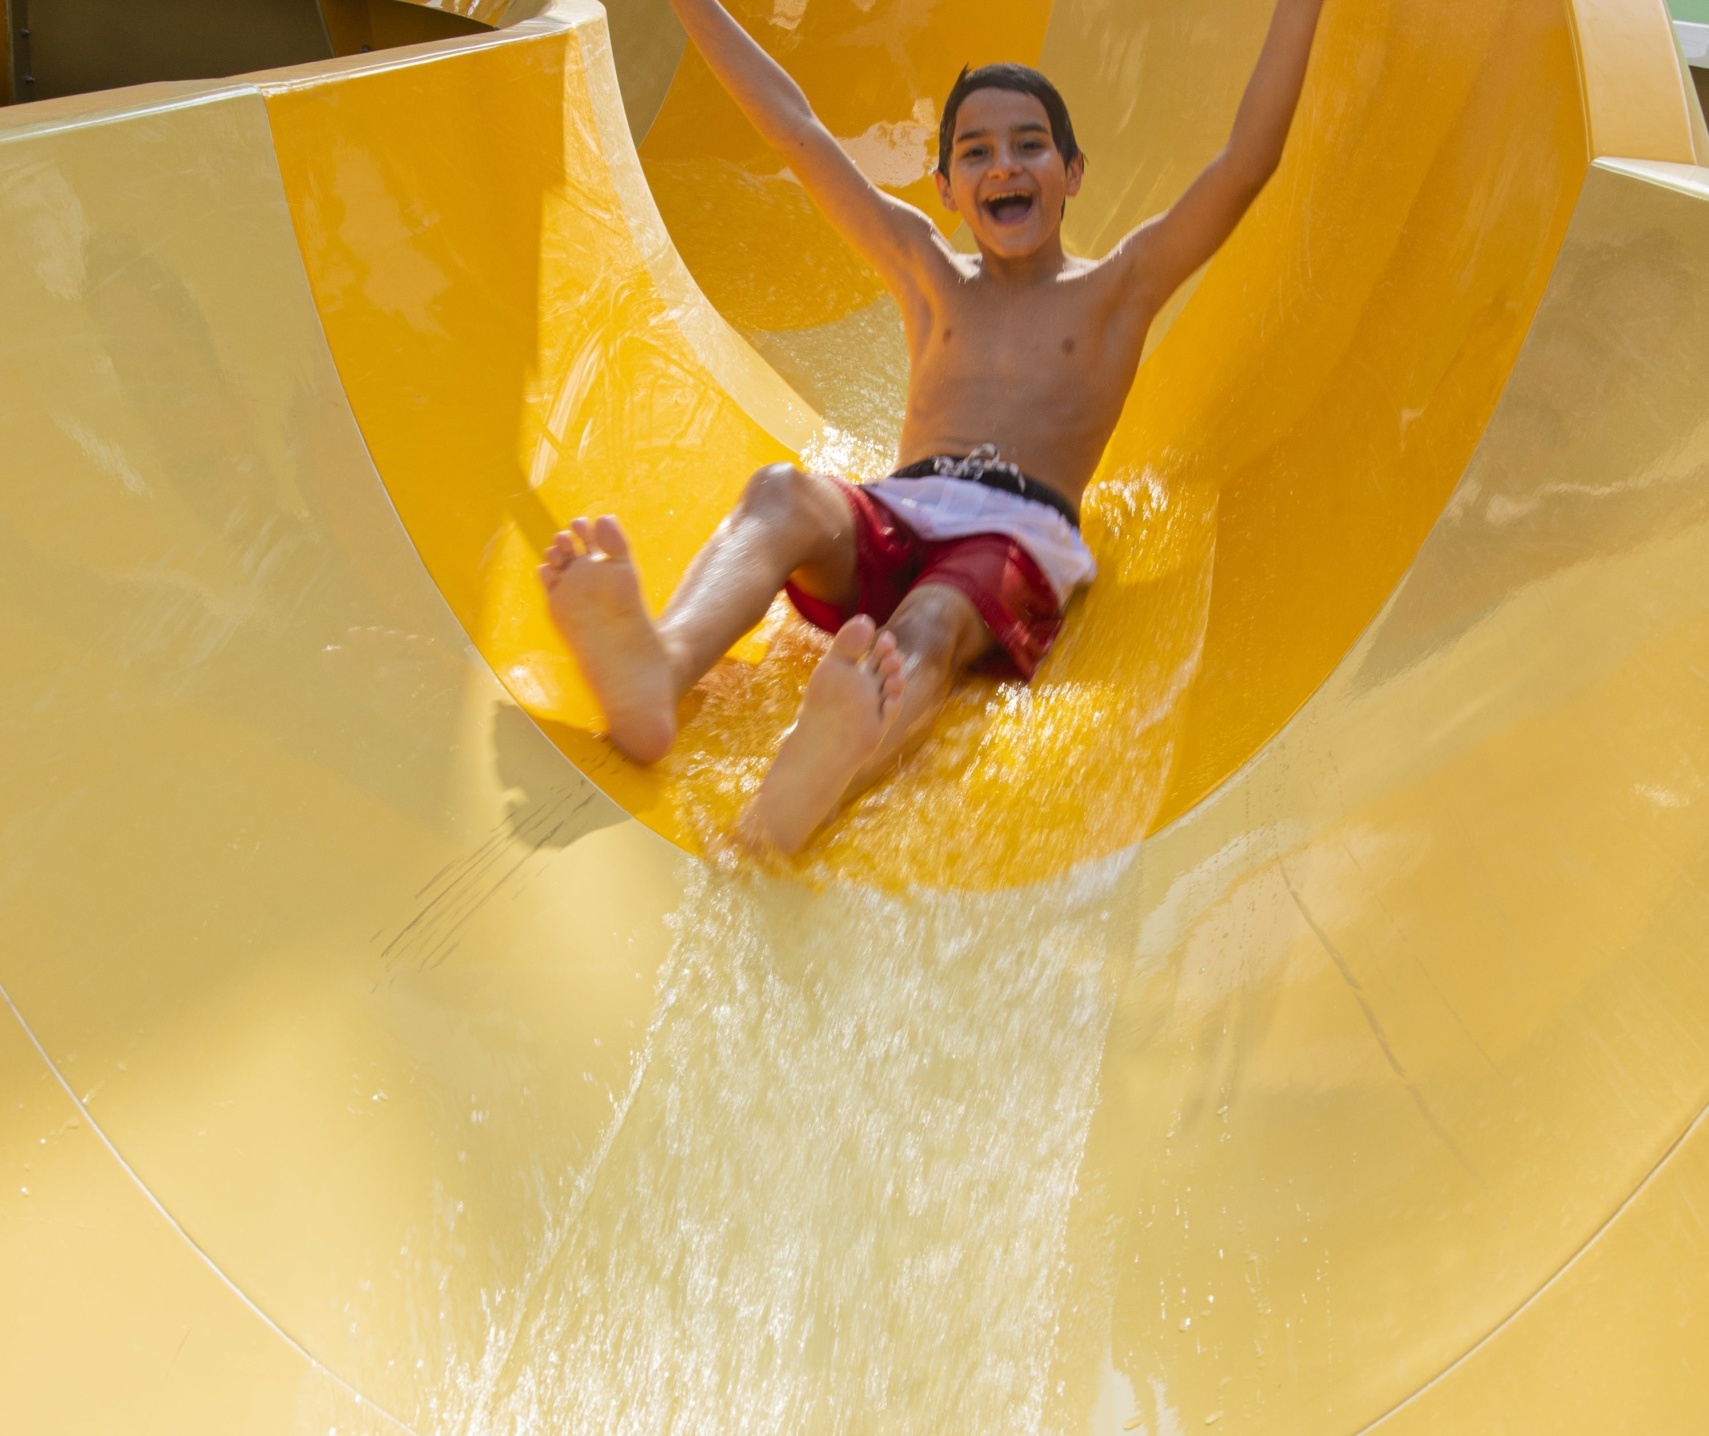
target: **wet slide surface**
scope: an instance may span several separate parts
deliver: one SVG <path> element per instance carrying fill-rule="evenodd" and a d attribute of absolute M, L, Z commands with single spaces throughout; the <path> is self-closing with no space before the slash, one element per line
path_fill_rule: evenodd
<path fill-rule="evenodd" d="M 737 647 L 691 713 L 680 758 L 644 775 L 606 749 L 530 584 L 541 538 L 584 506 L 624 517 L 657 600 L 754 467 L 794 456 L 863 473 L 886 462 L 900 381 L 895 313 L 650 8 L 572 0 L 474 38 L 222 83 L 154 87 L 0 111 L 0 586 L 0 915 L 0 1381 L 20 1431 L 1695 1432 L 1709 1420 L 1709 827 L 1709 450 L 1700 397 L 1709 374 L 1709 154 L 1659 6 L 1610 0 L 1442 7 L 1330 4 L 1284 170 L 1159 334 L 1087 509 L 1103 575 L 1035 688 L 969 687 L 933 748 L 778 877 L 722 872 L 694 854 L 757 778 L 816 650 L 782 613 Z M 1268 14 L 1259 4 L 766 4 L 743 11 L 878 181 L 920 200 L 934 104 L 963 60 L 1036 59 L 1063 83 L 1093 163 L 1071 238 L 1093 252 L 1172 197 L 1219 143 Z"/>

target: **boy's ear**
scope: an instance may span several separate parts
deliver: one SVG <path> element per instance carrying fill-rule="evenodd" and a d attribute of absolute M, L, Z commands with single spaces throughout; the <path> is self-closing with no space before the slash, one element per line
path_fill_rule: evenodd
<path fill-rule="evenodd" d="M 1066 168 L 1066 196 L 1071 197 L 1078 195 L 1082 187 L 1085 169 L 1085 156 L 1083 152 L 1076 155 Z"/>
<path fill-rule="evenodd" d="M 941 202 L 944 208 L 951 212 L 958 212 L 958 208 L 956 203 L 948 180 L 941 170 L 933 170 Z"/>

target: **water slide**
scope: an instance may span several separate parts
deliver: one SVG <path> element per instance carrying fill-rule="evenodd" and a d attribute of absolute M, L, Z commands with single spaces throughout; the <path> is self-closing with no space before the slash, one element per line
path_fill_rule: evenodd
<path fill-rule="evenodd" d="M 530 570 L 545 535 L 587 508 L 624 518 L 657 601 L 754 468 L 786 458 L 868 474 L 890 459 L 904 368 L 896 311 L 718 91 L 661 2 L 447 3 L 488 30 L 227 80 L 161 84 L 0 109 L 0 1426 L 19 1433 L 1509 1433 L 1699 1433 L 1709 1428 L 1709 172 L 1709 145 L 1660 0 L 1331 0 L 1284 165 L 1231 242 L 1164 317 L 1086 509 L 1102 573 L 1032 689 L 970 682 L 925 748 L 781 872 L 730 870 L 707 844 L 758 779 L 818 647 L 782 610 L 742 641 L 688 705 L 679 753 L 649 772 L 614 755 L 545 620 Z M 1016 57 L 1059 79 L 1091 159 L 1069 239 L 1091 253 L 1167 202 L 1219 145 L 1260 42 L 1270 0 L 745 0 L 738 8 L 874 179 L 924 206 L 936 108 L 961 63 Z"/>

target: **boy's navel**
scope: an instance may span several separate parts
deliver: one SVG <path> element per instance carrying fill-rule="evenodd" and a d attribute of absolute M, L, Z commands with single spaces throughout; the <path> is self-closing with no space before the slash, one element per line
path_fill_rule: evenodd
<path fill-rule="evenodd" d="M 1070 355 L 1074 353 L 1076 346 L 1076 340 L 1072 337 L 1068 337 L 1063 340 L 1062 345 L 1062 351 L 1066 354 Z"/>

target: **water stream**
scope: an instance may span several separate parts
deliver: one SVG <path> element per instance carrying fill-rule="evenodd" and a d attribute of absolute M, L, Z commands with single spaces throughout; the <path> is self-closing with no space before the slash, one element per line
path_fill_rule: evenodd
<path fill-rule="evenodd" d="M 674 920 L 674 947 L 638 1077 L 613 1140 L 571 1208 L 555 1215 L 525 1295 L 494 1303 L 484 1358 L 461 1376 L 448 1426 L 472 1433 L 999 1433 L 1042 1429 L 1062 1296 L 1064 1243 L 1112 1003 L 1123 894 L 1137 888 L 1130 852 L 1037 887 L 987 894 L 820 890 L 697 866 Z"/>

